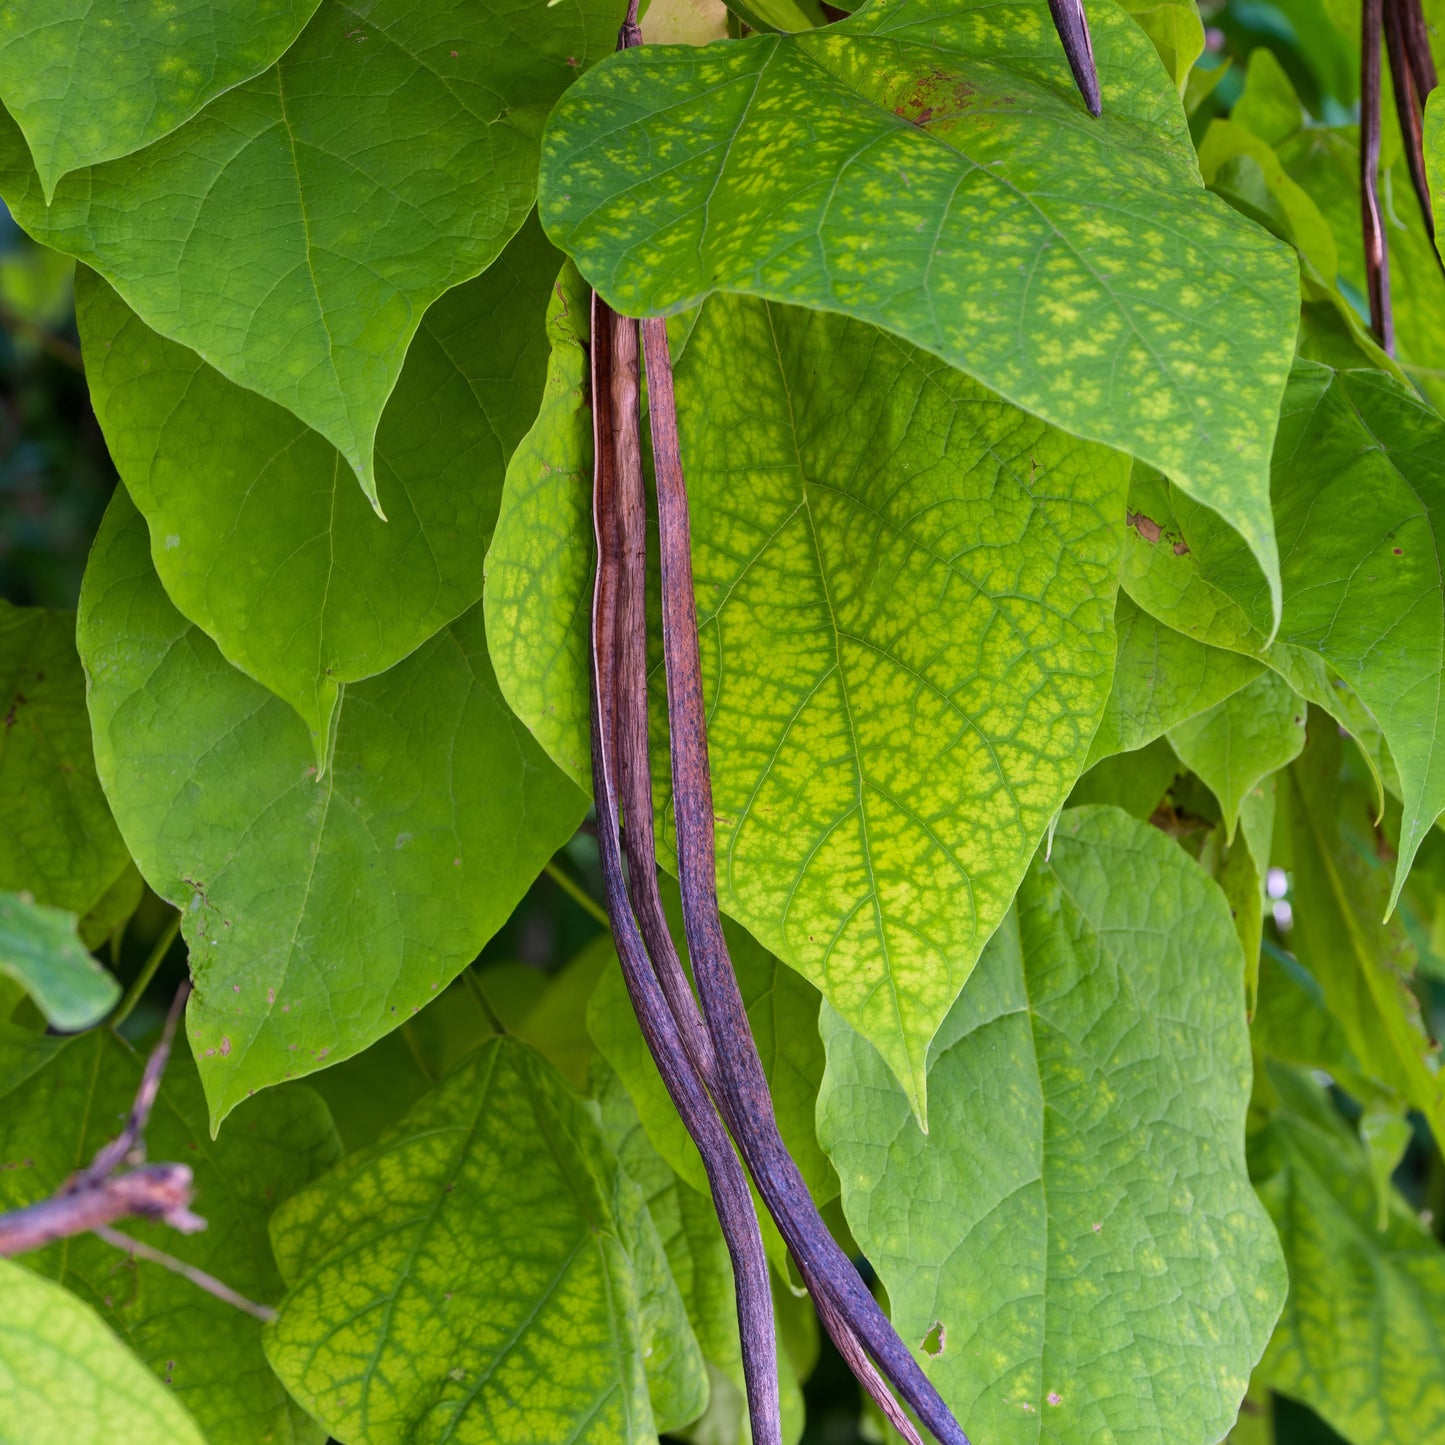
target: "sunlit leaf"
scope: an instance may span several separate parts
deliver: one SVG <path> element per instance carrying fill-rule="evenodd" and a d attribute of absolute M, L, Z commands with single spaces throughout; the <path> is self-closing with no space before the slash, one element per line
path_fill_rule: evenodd
<path fill-rule="evenodd" d="M 1284 1271 L 1272 1228 L 1249 1187 L 1243 1151 L 1250 1068 L 1243 1002 L 1243 965 L 1228 908 L 1214 883 L 1163 833 L 1108 807 L 1066 811 L 1047 863 L 1040 859 L 931 1048 L 930 1132 L 922 1135 L 875 1050 L 824 1010 L 828 1066 L 819 1107 L 820 1134 L 838 1169 L 848 1223 L 887 1291 L 896 1325 L 973 1436 L 1002 1445 L 1111 1438 L 1170 1445 L 1216 1441 L 1227 1431 L 1284 1299 Z"/>
<path fill-rule="evenodd" d="M 1298 322 L 1298 273 L 1289 251 L 1203 190 L 1178 95 L 1138 26 L 1109 5 L 1090 16 L 1105 111 L 1096 121 L 1083 110 L 1044 7 L 1024 0 L 887 0 L 825 29 L 787 37 L 761 36 L 706 48 L 648 47 L 613 56 L 588 74 L 553 111 L 545 137 L 541 203 L 546 228 L 613 305 L 632 314 L 672 311 L 724 289 L 851 314 L 904 336 L 1055 425 L 1128 451 L 1159 467 L 1240 530 L 1270 577 L 1277 576 L 1268 497 L 1268 457 Z"/>
<path fill-rule="evenodd" d="M 19 130 L 0 115 L 0 191 L 16 220 L 36 238 L 85 262 L 105 276 L 150 328 L 192 349 L 224 376 L 291 411 L 336 447 L 375 501 L 374 443 L 378 422 L 426 308 L 445 291 L 488 267 L 524 220 L 532 201 L 541 124 L 551 104 L 584 65 L 613 47 L 617 16 L 595 0 L 536 6 L 516 0 L 449 0 L 421 6 L 405 0 L 327 0 L 278 64 L 218 97 L 183 126 L 136 154 L 68 175 L 46 207 Z"/>
<path fill-rule="evenodd" d="M 530 1445 L 539 1441 L 640 1445 L 703 1409 L 705 1375 L 675 1284 L 654 1271 L 662 1249 L 637 1185 L 623 1174 L 583 1102 L 525 1044 L 497 1038 L 462 1063 L 375 1145 L 356 1154 L 278 1211 L 271 1233 L 290 1290 L 267 1337 L 268 1358 L 294 1395 L 336 1435 L 374 1445 Z M 673 1373 L 656 1386 L 683 1416 L 653 1420 L 646 1375 L 654 1353 Z M 660 1282 L 671 1296 L 650 1302 L 647 1288 Z"/>
<path fill-rule="evenodd" d="M 473 959 L 583 815 L 584 799 L 554 768 L 501 702 L 488 664 L 480 608 L 474 608 L 387 673 L 349 686 L 340 701 L 330 766 L 318 777 L 308 730 L 290 708 L 225 662 L 209 639 L 174 611 L 155 574 L 145 522 L 121 492 L 108 513 L 88 567 L 81 624 L 100 769 L 139 865 L 153 888 L 183 909 L 197 991 L 188 1008 L 188 1030 L 217 1123 L 251 1091 L 352 1055 L 409 1017 Z"/>
<path fill-rule="evenodd" d="M 0 972 L 7 973 L 23 985 L 51 1025 L 64 1032 L 88 1028 L 100 1020 L 120 997 L 120 988 L 115 979 L 90 956 L 77 934 L 77 919 L 72 913 L 38 904 L 29 895 L 0 892 Z"/>
<path fill-rule="evenodd" d="M 316 9 L 318 0 L 190 0 L 162 7 L 140 0 L 95 4 L 88 0 L 11 0 L 0 13 L 0 97 L 24 133 L 47 198 L 65 173 L 135 151 L 181 125 L 213 98 L 275 63 Z"/>

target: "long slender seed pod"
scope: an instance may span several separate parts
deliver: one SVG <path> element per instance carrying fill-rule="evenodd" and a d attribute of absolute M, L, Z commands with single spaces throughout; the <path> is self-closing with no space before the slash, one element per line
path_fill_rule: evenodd
<path fill-rule="evenodd" d="M 1381 116 L 1380 46 L 1383 23 L 1383 0 L 1362 0 L 1361 121 L 1360 172 L 1363 243 L 1372 329 L 1384 350 L 1393 355 L 1394 343 L 1389 281 L 1388 251 L 1378 193 Z"/>
<path fill-rule="evenodd" d="M 704 1017 L 714 1046 L 719 1104 L 758 1187 L 804 1276 L 828 1302 L 824 1323 L 842 1317 L 855 1331 L 880 1369 L 943 1445 L 969 1445 L 965 1434 L 825 1226 L 798 1169 L 780 1137 L 767 1085 L 723 936 L 716 895 L 711 786 L 691 567 L 686 488 L 681 465 L 665 323 L 655 319 L 641 322 L 658 499 L 662 573 L 663 623 L 680 881 L 687 938 Z"/>
<path fill-rule="evenodd" d="M 1435 233 L 1432 205 L 1426 172 L 1423 148 L 1423 101 L 1417 90 L 1415 72 L 1409 57 L 1410 39 L 1405 11 L 1408 0 L 1382 0 L 1385 40 L 1397 113 L 1410 177 L 1422 210 L 1426 231 L 1433 243 Z"/>
<path fill-rule="evenodd" d="M 671 1099 L 701 1155 L 734 1272 L 744 1374 L 753 1439 L 759 1445 L 781 1445 L 781 1423 L 774 1323 L 767 1262 L 751 1194 L 733 1146 L 683 1043 L 646 951 L 628 900 L 619 835 L 616 783 L 616 658 L 619 574 L 612 380 L 615 359 L 613 313 L 595 296 L 592 311 L 592 371 L 595 451 L 593 512 L 597 554 L 592 623 L 592 755 L 599 841 L 606 900 L 626 986 L 644 1036 Z"/>
<path fill-rule="evenodd" d="M 1091 37 L 1083 0 L 1049 0 L 1049 9 L 1077 86 L 1091 115 L 1098 117 L 1102 112 L 1102 103 Z"/>
<path fill-rule="evenodd" d="M 1421 105 L 1437 85 L 1437 75 L 1421 0 L 1405 0 L 1402 9 L 1407 42 L 1407 54 L 1414 76 L 1416 94 Z"/>

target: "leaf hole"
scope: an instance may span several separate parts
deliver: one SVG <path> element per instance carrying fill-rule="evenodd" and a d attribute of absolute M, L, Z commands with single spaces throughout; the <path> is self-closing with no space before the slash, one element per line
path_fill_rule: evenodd
<path fill-rule="evenodd" d="M 935 1358 L 942 1354 L 946 1345 L 946 1331 L 942 1321 L 935 1321 L 925 1335 L 921 1343 L 922 1350 L 931 1357 Z"/>

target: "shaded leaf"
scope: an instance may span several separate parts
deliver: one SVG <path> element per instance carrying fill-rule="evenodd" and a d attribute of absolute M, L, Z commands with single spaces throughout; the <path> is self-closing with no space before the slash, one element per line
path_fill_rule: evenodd
<path fill-rule="evenodd" d="M 1107 807 L 1066 811 L 1049 862 L 1036 860 L 1010 913 L 938 1035 L 930 1055 L 931 1132 L 922 1135 L 876 1053 L 828 1009 L 822 1018 L 829 1063 L 819 1107 L 820 1132 L 839 1172 L 848 1222 L 887 1290 L 896 1326 L 972 1434 L 998 1443 L 1114 1438 L 1173 1445 L 1218 1440 L 1232 1423 L 1252 1367 L 1265 1345 L 1284 1294 L 1284 1272 L 1272 1230 L 1245 1177 L 1244 1130 L 1250 1071 L 1241 957 L 1226 903 L 1206 874 L 1162 833 Z"/>
<path fill-rule="evenodd" d="M 75 914 L 35 903 L 29 895 L 0 892 L 0 972 L 6 972 L 23 986 L 53 1027 L 64 1032 L 88 1028 L 104 1017 L 120 996 L 119 983 L 89 954 L 79 938 Z"/>
<path fill-rule="evenodd" d="M 1169 740 L 1177 756 L 1213 791 L 1223 813 L 1227 839 L 1232 842 L 1243 802 L 1257 785 L 1298 756 L 1305 743 L 1306 705 L 1276 673 L 1266 671 L 1218 704 L 1170 728 Z"/>
<path fill-rule="evenodd" d="M 155 890 L 182 908 L 196 986 L 186 1023 L 217 1124 L 248 1093 L 356 1053 L 418 1010 L 467 964 L 506 918 L 548 858 L 573 832 L 586 804 L 505 709 L 488 666 L 480 608 L 474 608 L 386 674 L 348 687 L 340 705 L 330 766 L 318 777 L 307 730 L 291 709 L 226 663 L 209 640 L 174 610 L 155 575 L 144 521 L 121 491 L 107 514 L 87 572 L 81 623 L 100 768 L 142 871 Z"/>
<path fill-rule="evenodd" d="M 68 1292 L 8 1260 L 0 1259 L 0 1415 L 7 1423 L 7 1433 L 22 1421 L 25 1434 L 13 1437 L 22 1445 L 151 1445 L 159 1439 L 175 1445 L 206 1445 L 201 1433 L 177 1401 L 106 1329 L 94 1312 Z"/>
<path fill-rule="evenodd" d="M 427 310 L 379 428 L 375 466 L 384 523 L 369 509 L 340 453 L 288 411 L 227 380 L 190 351 L 153 333 L 95 273 L 82 272 L 76 303 L 93 403 L 128 491 L 150 523 L 153 562 L 174 604 L 214 640 L 228 660 L 291 704 L 312 729 L 321 763 L 329 748 L 329 728 L 342 685 L 386 670 L 475 603 L 483 589 L 479 557 L 494 523 L 506 460 L 536 411 L 545 357 L 542 315 L 560 259 L 529 220 L 483 277 L 450 291 Z"/>
<path fill-rule="evenodd" d="M 82 669 L 76 651 L 74 614 L 39 608 L 18 608 L 0 598 L 0 827 L 0 888 L 29 892 L 41 903 L 80 913 L 86 913 L 119 878 L 129 859 L 96 775 Z"/>
<path fill-rule="evenodd" d="M 1121 0 L 1123 6 L 1150 39 L 1176 88 L 1182 96 L 1191 70 L 1203 51 L 1205 43 L 1204 30 L 1197 5 L 1190 0 Z"/>
<path fill-rule="evenodd" d="M 150 328 L 192 349 L 227 378 L 290 410 L 337 448 L 375 501 L 374 442 L 378 422 L 424 310 L 445 291 L 488 267 L 524 220 L 531 205 L 542 118 L 582 64 L 612 48 L 616 19 L 610 8 L 590 0 L 540 7 L 513 0 L 447 0 L 421 7 L 402 0 L 327 0 L 278 64 L 214 100 L 184 126 L 139 153 L 66 176 L 47 208 L 14 123 L 0 127 L 0 192 L 18 222 L 38 240 L 81 259 L 105 276 Z"/>
<path fill-rule="evenodd" d="M 1111 804 L 1146 822 L 1153 813 L 1182 767 L 1165 738 L 1161 736 L 1137 751 L 1115 753 L 1098 761 L 1084 774 L 1071 792 L 1066 807 L 1076 807 L 1091 804 Z"/>
<path fill-rule="evenodd" d="M 94 4 L 84 0 L 11 0 L 0 14 L 0 96 L 24 134 L 47 198 L 65 173 L 133 152 L 177 128 L 215 97 L 272 65 L 294 40 L 317 7 L 318 0 L 196 0 L 163 7 L 146 3 Z"/>
<path fill-rule="evenodd" d="M 268 1357 L 291 1392 L 335 1434 L 376 1444 L 433 1442 L 644 1442 L 703 1409 L 705 1377 L 675 1285 L 655 1273 L 662 1249 L 637 1186 L 622 1172 L 584 1105 L 526 1045 L 499 1037 L 469 1057 L 373 1146 L 353 1156 L 280 1209 L 271 1228 L 278 1258 L 291 1287 L 267 1336 Z M 644 1363 L 654 1351 L 672 1367 L 655 1385 L 684 1418 L 653 1418 Z"/>
<path fill-rule="evenodd" d="M 263 1358 L 260 1322 L 163 1267 L 127 1256 L 88 1234 L 24 1256 L 26 1266 L 55 1278 L 90 1304 L 191 1413 L 211 1445 L 319 1444 L 322 1434 L 289 1399 Z M 195 1210 L 208 1221 L 205 1231 L 184 1236 L 164 1225 L 127 1220 L 126 1231 L 216 1276 L 255 1302 L 275 1304 L 282 1290 L 265 1231 L 275 1204 L 334 1162 L 339 1149 L 325 1106 L 307 1090 L 290 1090 L 252 1102 L 214 1142 L 208 1138 L 206 1104 L 191 1060 L 179 1049 L 170 1062 L 146 1135 L 149 1158 L 184 1163 L 195 1172 Z M 0 1208 L 13 1208 L 48 1196 L 121 1129 L 135 1096 L 144 1062 L 110 1031 L 97 1031 L 66 1043 L 0 1099 Z"/>
<path fill-rule="evenodd" d="M 1304 1401 L 1353 1445 L 1408 1445 L 1437 1436 L 1445 1425 L 1445 1253 L 1396 1195 L 1390 1200 L 1384 1228 L 1378 1227 L 1376 1195 L 1366 1154 L 1316 1083 L 1273 1065 L 1269 1073 L 1287 1105 L 1250 1144 L 1251 1169 L 1260 1196 L 1277 1226 L 1289 1266 L 1290 1287 L 1285 1309 L 1260 1369 L 1261 1378 L 1277 1390 Z"/>
<path fill-rule="evenodd" d="M 1042 7 L 985 0 L 896 0 L 819 31 L 692 49 L 653 47 L 621 53 L 598 65 L 554 110 L 545 136 L 541 204 L 545 226 L 613 306 L 632 315 L 675 310 L 724 289 L 846 313 L 888 328 L 961 368 L 1011 401 L 1074 433 L 1122 448 L 1161 468 L 1245 535 L 1268 576 L 1277 577 L 1266 465 L 1297 327 L 1298 281 L 1292 257 L 1270 237 L 1203 192 L 1179 97 L 1137 25 L 1108 5 L 1090 16 L 1105 113 L 1096 121 L 1085 115 Z"/>

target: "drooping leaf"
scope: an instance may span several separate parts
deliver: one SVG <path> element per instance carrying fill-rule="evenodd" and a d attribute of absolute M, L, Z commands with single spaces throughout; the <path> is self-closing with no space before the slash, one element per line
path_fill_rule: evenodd
<path fill-rule="evenodd" d="M 1235 919 L 1236 931 L 1244 954 L 1247 1012 L 1253 1020 L 1258 998 L 1266 887 L 1271 859 L 1277 796 L 1277 781 L 1271 777 L 1262 780 L 1246 792 L 1241 801 L 1238 832 L 1221 847 L 1213 865 L 1213 874 L 1225 895 Z"/>
<path fill-rule="evenodd" d="M 83 914 L 95 905 L 128 864 L 128 856 L 96 776 L 85 696 L 85 680 L 76 651 L 74 613 L 18 607 L 0 599 L 0 804 L 0 889 L 29 892 L 41 903 Z"/>
<path fill-rule="evenodd" d="M 550 755 L 582 788 L 591 789 L 588 663 L 590 601 L 594 566 L 591 523 L 592 417 L 588 401 L 589 289 L 569 262 L 558 277 L 547 311 L 547 332 L 551 350 L 540 413 L 508 464 L 498 519 L 486 561 L 484 604 L 493 660 L 502 694 Z"/>
<path fill-rule="evenodd" d="M 96 5 L 89 0 L 11 0 L 0 13 L 0 97 L 23 132 L 48 200 L 65 173 L 133 152 L 180 126 L 213 98 L 271 66 L 294 40 L 317 7 L 318 0 L 190 0 L 161 7 L 141 0 Z"/>
<path fill-rule="evenodd" d="M 77 920 L 74 914 L 35 903 L 31 896 L 0 891 L 0 972 L 7 973 L 24 987 L 53 1027 L 64 1032 L 89 1028 L 105 1015 L 121 995 L 118 982 L 87 952 L 77 933 Z"/>
<path fill-rule="evenodd" d="M 1293 257 L 1275 241 L 1203 191 L 1178 96 L 1137 25 L 1110 6 L 1090 15 L 1105 112 L 1097 121 L 1084 114 L 1044 8 L 1027 0 L 891 0 L 820 31 L 691 49 L 651 47 L 615 55 L 594 69 L 554 110 L 545 136 L 541 204 L 545 226 L 614 307 L 631 314 L 666 312 L 725 289 L 851 314 L 903 335 L 1057 426 L 1129 451 L 1167 472 L 1248 538 L 1267 575 L 1278 576 L 1268 502 L 1267 461 L 1297 327 L 1298 283 Z"/>
<path fill-rule="evenodd" d="M 352 1156 L 277 1212 L 271 1234 L 290 1290 L 267 1336 L 267 1356 L 292 1393 L 336 1435 L 377 1445 L 562 1441 L 641 1444 L 703 1409 L 703 1367 L 674 1284 L 663 1309 L 644 1317 L 645 1290 L 661 1248 L 639 1189 L 621 1170 L 585 1106 L 544 1062 L 517 1040 L 497 1038 L 469 1057 L 373 1146 Z M 645 1366 L 654 1349 L 671 1363 L 673 1378 L 656 1382 L 666 1399 L 686 1402 L 682 1418 L 653 1418 Z"/>
<path fill-rule="evenodd" d="M 694 1445 L 744 1445 L 749 1440 L 745 1389 L 732 1266 L 711 1200 L 679 1177 L 652 1145 L 627 1088 L 607 1063 L 595 1062 L 592 1091 L 599 1107 L 604 1133 L 626 1171 L 642 1190 L 708 1369 L 710 1387 L 707 1411 L 689 1426 L 671 1432 Z M 788 1349 L 778 1351 L 780 1396 L 784 1445 L 796 1445 L 804 1424 L 803 1400 Z"/>
<path fill-rule="evenodd" d="M 1445 1084 L 1438 1047 L 1428 1037 L 1411 984 L 1415 952 L 1399 918 L 1382 921 L 1390 891 L 1388 867 L 1377 859 L 1373 864 L 1343 840 L 1338 819 L 1340 739 L 1316 714 L 1306 751 L 1281 777 L 1277 829 L 1287 849 L 1294 882 L 1292 949 L 1318 982 L 1328 1008 L 1363 1071 L 1423 1112 L 1437 1138 L 1445 1138 Z"/>
<path fill-rule="evenodd" d="M 1190 71 L 1203 51 L 1205 43 L 1204 30 L 1197 5 L 1185 0 L 1120 0 L 1123 6 L 1150 39 L 1174 85 L 1182 97 Z"/>
<path fill-rule="evenodd" d="M 494 523 L 506 460 L 536 411 L 545 356 L 542 316 L 560 259 L 529 220 L 485 275 L 446 294 L 427 311 L 377 432 L 376 477 L 385 523 L 370 510 L 337 450 L 284 409 L 228 381 L 192 352 L 153 333 L 95 273 L 82 272 L 76 303 L 93 403 L 128 491 L 150 525 L 153 561 L 173 603 L 214 640 L 228 660 L 294 706 L 314 733 L 321 763 L 329 749 L 329 727 L 342 685 L 386 670 L 475 603 L 483 590 L 480 558 Z"/>
<path fill-rule="evenodd" d="M 324 0 L 308 27 L 275 66 L 219 96 L 186 124 L 141 152 L 66 176 L 47 207 L 18 129 L 0 116 L 0 191 L 17 221 L 39 241 L 74 255 L 104 275 L 150 328 L 192 349 L 230 380 L 286 408 L 334 445 L 376 500 L 373 449 L 377 425 L 425 309 L 446 290 L 486 269 L 522 223 L 531 207 L 541 125 L 549 107 L 582 66 L 613 46 L 616 16 L 597 0 L 538 7 L 513 0 L 450 0 L 420 6 L 401 0 Z"/>
<path fill-rule="evenodd" d="M 1257 677 L 1263 668 L 1248 657 L 1203 643 L 1169 627 L 1138 607 L 1126 594 L 1120 593 L 1116 601 L 1115 622 L 1117 651 L 1113 683 L 1104 714 L 1089 751 L 1091 765 L 1113 754 L 1137 750 L 1170 731 L 1178 723 L 1218 704 Z"/>
<path fill-rule="evenodd" d="M 1366 1154 L 1318 1085 L 1304 1076 L 1271 1066 L 1270 1075 L 1287 1105 L 1250 1144 L 1251 1174 L 1279 1232 L 1289 1266 L 1289 1297 L 1259 1374 L 1271 1387 L 1305 1402 L 1353 1445 L 1409 1445 L 1438 1436 L 1445 1425 L 1445 1253 L 1396 1194 L 1390 1201 L 1384 1228 L 1379 1227 L 1375 1190 Z"/>
<path fill-rule="evenodd" d="M 140 868 L 156 891 L 182 908 L 196 986 L 186 1021 L 216 1124 L 248 1093 L 355 1053 L 416 1012 L 473 958 L 583 815 L 584 799 L 555 769 L 502 704 L 488 665 L 480 607 L 466 614 L 390 671 L 347 688 L 339 705 L 331 763 L 318 777 L 307 729 L 290 708 L 225 662 L 208 638 L 174 611 L 155 575 L 144 521 L 121 491 L 107 514 L 86 575 L 81 628 L 100 769 Z"/>
<path fill-rule="evenodd" d="M 1095 1439 L 1202 1445 L 1227 1431 L 1284 1298 L 1284 1270 L 1269 1222 L 1249 1187 L 1243 1153 L 1250 1070 L 1241 957 L 1226 903 L 1204 872 L 1161 832 L 1107 807 L 1065 812 L 1048 862 L 1036 860 L 1009 915 L 935 1040 L 930 1058 L 931 1131 L 923 1136 L 877 1054 L 832 1012 L 823 1011 L 828 1063 L 819 1109 L 820 1133 L 838 1169 L 848 1222 L 887 1290 L 894 1321 L 971 1435 L 1000 1444 Z"/>
<path fill-rule="evenodd" d="M 1165 737 L 1161 736 L 1139 750 L 1112 754 L 1093 764 L 1084 774 L 1071 792 L 1066 807 L 1077 807 L 1092 804 L 1111 804 L 1144 821 L 1151 816 L 1182 768 Z"/>
<path fill-rule="evenodd" d="M 175 1398 L 122 1346 L 91 1309 L 66 1291 L 10 1260 L 0 1259 L 0 1419 L 5 1421 L 6 1434 L 20 1445 L 151 1445 L 162 1439 L 170 1445 L 206 1445 L 204 1438 Z"/>
<path fill-rule="evenodd" d="M 1212 789 L 1223 813 L 1227 838 L 1232 842 L 1242 806 L 1249 793 L 1263 780 L 1293 760 L 1305 746 L 1306 706 L 1277 673 L 1265 671 L 1220 703 L 1170 728 L 1169 740 L 1177 756 Z"/>
<path fill-rule="evenodd" d="M 323 1435 L 289 1399 L 264 1359 L 259 1321 L 159 1265 L 129 1257 L 94 1236 L 84 1235 L 24 1256 L 26 1266 L 56 1279 L 86 1301 L 168 1387 L 204 1431 L 209 1445 L 255 1445 L 259 1442 L 318 1445 Z M 282 1289 L 265 1230 L 274 1206 L 333 1162 L 339 1151 L 329 1117 L 319 1099 L 306 1090 L 293 1090 L 254 1101 L 213 1141 L 208 1138 L 206 1106 L 191 1059 L 179 1048 L 171 1059 L 146 1135 L 148 1158 L 188 1164 L 195 1177 L 195 1208 L 209 1227 L 184 1236 L 164 1225 L 127 1220 L 126 1231 L 209 1273 L 257 1303 L 276 1304 Z M 120 1130 L 131 1107 L 144 1062 L 110 1031 L 97 1031 L 63 1044 L 37 1069 L 0 1095 L 0 1210 L 46 1198 Z"/>
<path fill-rule="evenodd" d="M 679 424 L 690 493 L 699 627 L 708 700 L 721 904 L 769 950 L 800 971 L 883 1050 L 922 1111 L 926 1045 L 1011 897 L 1036 844 L 1084 766 L 1113 668 L 1112 607 L 1125 460 L 1029 418 L 934 359 L 858 321 L 720 296 L 703 306 L 676 366 Z M 555 409 L 516 454 L 489 563 L 490 616 L 511 634 L 509 699 L 563 766 L 586 755 L 586 646 L 591 548 L 580 470 L 591 418 L 579 411 L 580 349 L 566 337 L 554 363 Z M 654 764 L 664 846 L 670 841 L 665 752 Z M 653 716 L 666 716 L 661 677 L 654 678 Z"/>
<path fill-rule="evenodd" d="M 1339 674 L 1377 721 L 1397 767 L 1404 806 L 1395 889 L 1397 893 L 1421 840 L 1445 804 L 1445 737 L 1438 734 L 1445 636 L 1445 582 L 1441 568 L 1440 509 L 1445 503 L 1445 421 L 1398 381 L 1368 370 L 1338 372 L 1310 361 L 1297 362 L 1284 405 L 1273 471 L 1273 496 L 1286 602 L 1277 641 L 1267 650 L 1268 591 L 1243 545 L 1204 510 L 1160 483 L 1150 504 L 1139 501 L 1139 475 L 1130 504 L 1173 513 L 1163 523 L 1180 534 L 1178 546 L 1151 545 L 1136 535 L 1127 541 L 1121 583 L 1149 612 L 1214 643 L 1262 655 L 1294 688 L 1358 733 L 1346 696 L 1330 685 L 1320 665 Z"/>
<path fill-rule="evenodd" d="M 813 985 L 783 965 L 734 922 L 725 919 L 724 926 L 737 979 L 773 1097 L 781 1133 L 817 1202 L 824 1203 L 838 1192 L 837 1176 L 817 1141 L 815 1115 L 817 1094 L 825 1063 L 817 1022 L 820 997 Z M 626 991 L 620 968 L 614 963 L 600 976 L 588 1007 L 586 1024 L 599 1050 L 630 1093 L 647 1136 L 669 1166 L 698 1193 L 708 1194 L 708 1184 L 701 1158 L 683 1126 L 653 1062 Z M 675 885 L 664 879 L 661 889 L 671 931 L 686 962 L 680 898 Z"/>

